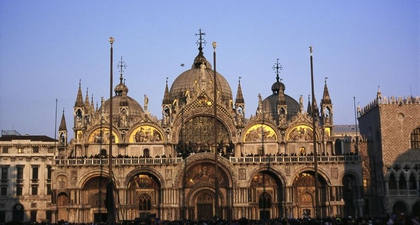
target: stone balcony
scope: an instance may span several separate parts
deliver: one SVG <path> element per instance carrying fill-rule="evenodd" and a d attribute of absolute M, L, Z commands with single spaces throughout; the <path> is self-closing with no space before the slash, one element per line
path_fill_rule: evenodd
<path fill-rule="evenodd" d="M 313 163 L 314 160 L 314 156 L 296 156 L 276 155 L 271 156 L 255 156 L 233 157 L 222 157 L 234 164 L 264 164 L 268 163 L 277 164 L 304 164 Z M 112 165 L 143 165 L 178 164 L 183 162 L 183 157 L 165 158 L 152 158 L 130 157 L 125 157 L 121 158 L 112 158 Z M 55 159 L 54 162 L 56 166 L 87 166 L 108 165 L 109 158 L 84 158 L 62 159 Z M 322 156 L 318 155 L 317 158 L 319 164 L 344 163 L 359 163 L 361 160 L 361 156 L 355 155 Z M 206 154 L 213 154 L 211 153 L 203 153 Z"/>

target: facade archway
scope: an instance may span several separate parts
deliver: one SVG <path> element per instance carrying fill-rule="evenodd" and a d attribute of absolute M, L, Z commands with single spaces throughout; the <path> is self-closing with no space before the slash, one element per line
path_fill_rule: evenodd
<path fill-rule="evenodd" d="M 357 199 L 359 199 L 358 195 L 359 187 L 358 187 L 356 178 L 352 175 L 348 174 L 344 176 L 342 181 L 343 185 L 343 199 L 345 204 L 344 207 L 344 216 L 352 216 L 352 217 L 356 216 L 357 211 L 356 210 L 358 207 Z"/>
<path fill-rule="evenodd" d="M 109 183 L 109 178 L 101 176 L 97 176 L 89 179 L 83 184 L 82 189 L 80 193 L 81 197 L 81 205 L 90 205 L 89 209 L 82 209 L 82 213 L 85 218 L 89 218 L 95 222 L 104 222 L 107 220 L 106 199 L 106 188 L 108 181 Z"/>
<path fill-rule="evenodd" d="M 272 218 L 279 217 L 283 217 L 284 211 L 282 203 L 284 199 L 283 195 L 284 191 L 283 185 L 279 178 L 271 171 L 264 170 L 257 173 L 252 177 L 250 185 L 250 195 L 249 202 L 254 203 L 256 209 L 254 210 L 258 211 L 259 219 L 267 220 Z"/>
<path fill-rule="evenodd" d="M 58 221 L 62 220 L 67 221 L 68 219 L 68 212 L 66 209 L 70 202 L 69 201 L 69 196 L 65 193 L 60 193 L 57 195 L 57 199 L 58 215 Z"/>
<path fill-rule="evenodd" d="M 293 197 L 292 197 L 295 201 L 295 205 L 292 210 L 293 216 L 298 217 L 308 217 L 315 218 L 317 213 L 315 198 L 315 182 L 317 182 L 318 190 L 318 196 L 319 200 L 318 204 L 320 216 L 326 216 L 327 212 L 327 208 L 325 204 L 327 201 L 327 192 L 328 186 L 326 181 L 324 177 L 318 174 L 318 181 L 315 180 L 315 173 L 312 171 L 303 171 L 296 176 L 293 182 L 292 187 L 293 191 L 292 192 Z"/>
<path fill-rule="evenodd" d="M 161 185 L 158 179 L 153 175 L 149 173 L 144 172 L 140 172 L 132 176 L 127 185 L 126 196 L 126 203 L 125 214 L 130 218 L 144 218 L 151 214 L 155 214 L 159 217 L 159 210 L 161 202 L 161 196 L 159 192 Z"/>
<path fill-rule="evenodd" d="M 394 203 L 392 208 L 393 210 L 393 214 L 399 215 L 403 214 L 407 214 L 408 213 L 408 209 L 407 205 L 403 202 L 402 201 L 398 201 Z"/>
<path fill-rule="evenodd" d="M 214 214 L 214 193 L 211 192 L 207 190 L 204 190 L 197 193 L 197 197 L 195 199 L 195 203 L 196 213 L 195 218 L 199 219 L 200 220 L 208 220 L 212 218 Z"/>

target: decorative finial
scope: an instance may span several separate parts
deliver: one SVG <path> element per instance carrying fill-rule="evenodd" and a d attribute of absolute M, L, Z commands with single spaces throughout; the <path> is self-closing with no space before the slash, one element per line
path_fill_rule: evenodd
<path fill-rule="evenodd" d="M 121 59 L 118 64 L 117 67 L 119 67 L 120 77 L 120 82 L 122 85 L 123 78 L 123 74 L 124 70 L 127 66 L 123 60 L 123 58 L 121 55 Z"/>
<path fill-rule="evenodd" d="M 79 88 L 81 88 L 81 79 L 79 79 Z"/>
<path fill-rule="evenodd" d="M 238 85 L 239 83 L 240 85 L 241 77 L 239 77 L 238 81 Z"/>
<path fill-rule="evenodd" d="M 166 77 L 166 86 L 168 83 L 168 77 Z"/>
<path fill-rule="evenodd" d="M 277 57 L 277 62 L 272 66 L 274 67 L 272 67 L 276 74 L 276 79 L 278 83 L 280 79 L 279 75 L 280 73 L 280 72 L 283 68 L 281 64 L 279 64 L 279 60 Z"/>
<path fill-rule="evenodd" d="M 311 57 L 312 55 L 313 49 L 312 45 L 310 46 L 309 46 Z"/>
<path fill-rule="evenodd" d="M 111 45 L 114 43 L 115 39 L 112 37 L 111 38 L 110 36 L 109 41 Z"/>
<path fill-rule="evenodd" d="M 206 42 L 203 37 L 206 34 L 204 33 L 203 33 L 201 28 L 200 27 L 199 32 L 198 34 L 194 34 L 199 36 L 199 38 L 196 43 L 199 47 L 199 48 L 200 53 L 203 49 L 203 45 L 206 45 Z"/>
<path fill-rule="evenodd" d="M 328 77 L 327 78 L 326 76 L 324 81 L 326 85 L 327 81 Z"/>

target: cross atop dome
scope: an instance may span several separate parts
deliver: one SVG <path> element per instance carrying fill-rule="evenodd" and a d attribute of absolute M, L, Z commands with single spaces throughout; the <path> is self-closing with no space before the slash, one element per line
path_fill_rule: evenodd
<path fill-rule="evenodd" d="M 117 66 L 119 67 L 120 77 L 120 83 L 122 83 L 123 79 L 123 74 L 124 70 L 127 66 L 123 60 L 123 58 L 121 55 L 121 60 L 119 62 Z"/>
<path fill-rule="evenodd" d="M 277 57 L 277 62 L 273 65 L 273 69 L 275 72 L 277 76 L 276 77 L 277 82 L 279 82 L 279 80 L 281 80 L 279 76 L 279 73 L 280 75 L 282 69 L 283 69 L 282 65 L 279 63 L 279 59 Z"/>
<path fill-rule="evenodd" d="M 206 41 L 203 36 L 206 34 L 204 33 L 203 33 L 201 28 L 200 27 L 199 32 L 198 34 L 194 34 L 199 36 L 199 38 L 196 43 L 199 47 L 199 48 L 200 53 L 203 49 L 203 45 L 206 45 Z"/>

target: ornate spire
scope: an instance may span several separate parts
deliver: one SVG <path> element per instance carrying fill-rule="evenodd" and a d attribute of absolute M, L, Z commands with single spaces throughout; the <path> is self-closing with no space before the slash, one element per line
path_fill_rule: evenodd
<path fill-rule="evenodd" d="M 86 90 L 85 103 L 86 110 L 87 108 L 89 111 L 90 107 L 89 99 L 88 92 L 88 87 Z"/>
<path fill-rule="evenodd" d="M 325 77 L 325 82 L 324 86 L 323 97 L 321 101 L 321 104 L 330 104 L 332 103 L 329 93 L 327 85 L 327 81 L 328 77 Z"/>
<path fill-rule="evenodd" d="M 170 96 L 169 94 L 168 81 L 168 77 L 166 77 L 166 84 L 164 94 L 164 98 L 162 104 L 171 104 Z"/>
<path fill-rule="evenodd" d="M 244 98 L 242 92 L 240 80 L 241 80 L 241 77 L 239 77 L 238 83 L 238 87 L 236 97 L 235 103 L 244 103 Z"/>
<path fill-rule="evenodd" d="M 82 95 L 81 84 L 81 80 L 79 80 L 79 86 L 76 99 L 75 106 L 76 107 L 84 107 L 83 99 Z"/>
<path fill-rule="evenodd" d="M 65 116 L 64 109 L 63 107 L 63 112 L 59 128 L 59 131 L 64 131 L 68 132 L 67 131 Z"/>
<path fill-rule="evenodd" d="M 310 95 L 308 95 L 308 100 L 307 113 L 308 115 L 312 115 L 312 109 Z"/>
<path fill-rule="evenodd" d="M 96 111 L 95 110 L 94 102 L 93 97 L 93 93 L 91 97 L 91 101 L 90 105 L 92 109 L 92 112 Z"/>

